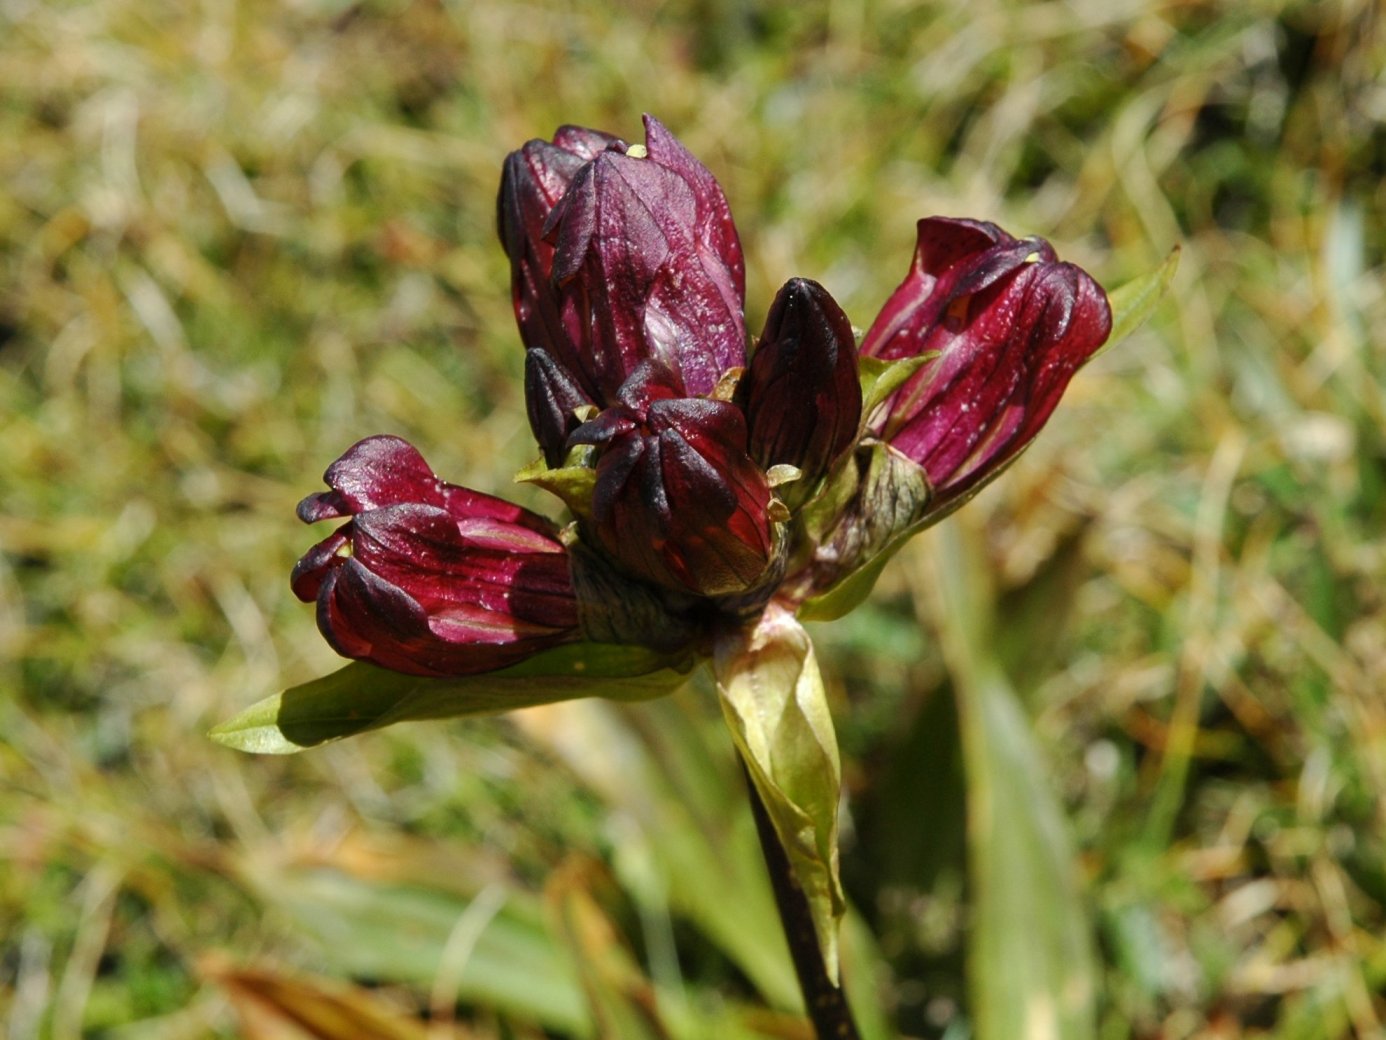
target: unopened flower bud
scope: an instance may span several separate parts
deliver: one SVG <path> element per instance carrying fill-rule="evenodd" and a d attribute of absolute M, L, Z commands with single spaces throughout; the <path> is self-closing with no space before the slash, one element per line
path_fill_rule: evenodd
<path fill-rule="evenodd" d="M 1058 261 L 1050 244 L 1039 238 L 1016 240 L 993 224 L 961 219 L 931 218 L 919 221 L 916 253 L 909 275 L 886 304 L 862 343 L 862 355 L 890 360 L 936 353 L 870 420 L 870 429 L 923 468 L 934 491 L 930 515 L 941 516 L 962 502 L 1017 457 L 1043 427 L 1074 374 L 1104 343 L 1111 329 L 1110 307 L 1102 288 L 1079 267 Z"/>
<path fill-rule="evenodd" d="M 638 369 L 620 395 L 620 403 L 577 429 L 569 443 L 598 445 L 600 452 L 589 527 L 599 546 L 629 573 L 666 589 L 710 597 L 737 596 L 761 585 L 772 571 L 780 546 L 768 512 L 772 496 L 765 474 L 746 453 L 746 427 L 741 411 L 728 402 L 681 396 L 675 376 L 651 362 Z"/>
<path fill-rule="evenodd" d="M 796 277 L 777 293 L 758 346 L 738 391 L 747 415 L 750 454 L 761 466 L 790 465 L 799 468 L 802 476 L 786 489 L 791 505 L 803 500 L 837 460 L 857 439 L 861 417 L 862 397 L 853 332 L 847 317 L 821 284 Z"/>
<path fill-rule="evenodd" d="M 577 352 L 598 406 L 607 406 L 640 362 L 656 359 L 678 376 L 689 395 L 708 395 L 726 370 L 745 364 L 744 261 L 724 196 L 712 175 L 656 120 L 647 116 L 644 155 L 612 145 L 576 172 L 561 201 L 550 214 L 544 232 L 555 245 L 550 275 L 559 297 L 565 337 Z"/>

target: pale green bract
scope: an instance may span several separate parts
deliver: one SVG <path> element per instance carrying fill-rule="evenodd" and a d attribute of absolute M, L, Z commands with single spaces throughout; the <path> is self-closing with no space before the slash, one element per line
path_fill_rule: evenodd
<path fill-rule="evenodd" d="M 752 630 L 729 630 L 719 639 L 714 652 L 714 669 L 724 715 L 736 746 L 792 866 L 809 905 L 824 963 L 834 984 L 838 979 L 838 927 L 846 905 L 838 873 L 837 839 L 841 770 L 835 733 L 813 647 L 807 633 L 790 612 L 772 604 Z"/>

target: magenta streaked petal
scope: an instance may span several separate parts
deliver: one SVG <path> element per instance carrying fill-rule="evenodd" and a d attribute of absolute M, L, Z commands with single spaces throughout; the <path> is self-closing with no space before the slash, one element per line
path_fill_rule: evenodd
<path fill-rule="evenodd" d="M 428 622 L 431 632 L 446 643 L 457 644 L 484 644 L 498 647 L 526 640 L 540 639 L 550 635 L 556 630 L 551 627 L 528 622 L 506 611 L 499 611 L 468 603 L 459 603 L 446 606 L 429 615 Z"/>
<path fill-rule="evenodd" d="M 335 461 L 324 474 L 324 480 L 332 490 L 306 497 L 298 506 L 298 516 L 306 523 L 353 514 L 365 510 L 407 501 L 436 502 L 441 495 L 441 483 L 416 449 L 401 438 L 379 435 L 360 440 Z"/>
<path fill-rule="evenodd" d="M 714 175 L 656 118 L 647 114 L 644 118 L 647 151 L 650 159 L 678 173 L 692 189 L 697 207 L 696 232 L 700 256 L 704 258 L 710 275 L 722 288 L 728 308 L 739 313 L 743 307 L 745 292 L 745 272 L 743 252 L 727 200 Z"/>
<path fill-rule="evenodd" d="M 462 675 L 488 671 L 522 659 L 546 647 L 581 638 L 567 551 L 550 522 L 511 503 L 438 480 L 415 450 L 397 438 L 378 437 L 357 444 L 327 471 L 340 504 L 364 503 L 341 528 L 312 548 L 294 569 L 291 584 L 299 598 L 317 601 L 319 628 L 340 653 L 398 671 L 422 675 Z"/>
<path fill-rule="evenodd" d="M 1102 289 L 1080 268 L 1057 261 L 1050 245 L 1039 239 L 1016 240 L 993 225 L 970 221 L 933 218 L 920 222 L 916 254 L 909 275 L 883 309 L 863 343 L 863 354 L 892 359 L 936 353 L 870 420 L 872 430 L 924 469 L 935 492 L 930 511 L 941 513 L 1014 459 L 1032 441 L 1054 410 L 1074 372 L 1094 354 L 1110 333 L 1110 309 Z"/>
<path fill-rule="evenodd" d="M 1016 240 L 992 223 L 956 218 L 933 217 L 918 221 L 916 251 L 909 274 L 885 305 L 862 342 L 861 355 L 895 359 L 916 356 L 925 348 L 921 343 L 938 323 L 955 319 L 948 311 L 955 301 L 982 290 L 1025 263 L 1031 254 L 1052 261 L 1052 249 L 1041 239 Z"/>
<path fill-rule="evenodd" d="M 422 609 L 407 593 L 373 574 L 354 559 L 347 559 L 327 576 L 317 599 L 318 626 L 324 637 L 339 654 L 353 659 L 368 660 L 386 668 L 411 674 L 429 675 L 440 674 L 427 657 L 427 622 Z"/>

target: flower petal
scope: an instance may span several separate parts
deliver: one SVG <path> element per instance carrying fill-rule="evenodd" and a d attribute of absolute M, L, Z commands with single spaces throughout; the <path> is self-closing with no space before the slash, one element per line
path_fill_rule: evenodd
<path fill-rule="evenodd" d="M 338 652 L 398 671 L 422 675 L 466 675 L 504 667 L 547 647 L 581 638 L 567 551 L 550 522 L 513 504 L 438 480 L 415 450 L 397 438 L 376 437 L 354 446 L 327 471 L 334 490 L 307 500 L 307 519 L 355 510 L 351 520 L 304 555 L 290 578 L 294 593 L 304 600 L 317 600 L 319 628 Z"/>

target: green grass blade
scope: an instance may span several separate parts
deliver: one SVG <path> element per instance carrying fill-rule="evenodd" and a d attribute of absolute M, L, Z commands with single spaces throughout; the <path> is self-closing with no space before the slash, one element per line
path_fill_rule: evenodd
<path fill-rule="evenodd" d="M 287 869 L 258 879 L 263 899 L 318 948 L 325 964 L 337 972 L 364 978 L 432 986 L 441 971 L 454 972 L 458 997 L 575 1036 L 591 1036 L 590 1017 L 573 963 L 553 940 L 530 896 L 515 889 L 501 889 L 491 905 L 453 893 L 409 885 L 376 882 L 331 869 Z M 469 948 L 459 951 L 458 940 L 470 912 L 476 919 Z"/>

